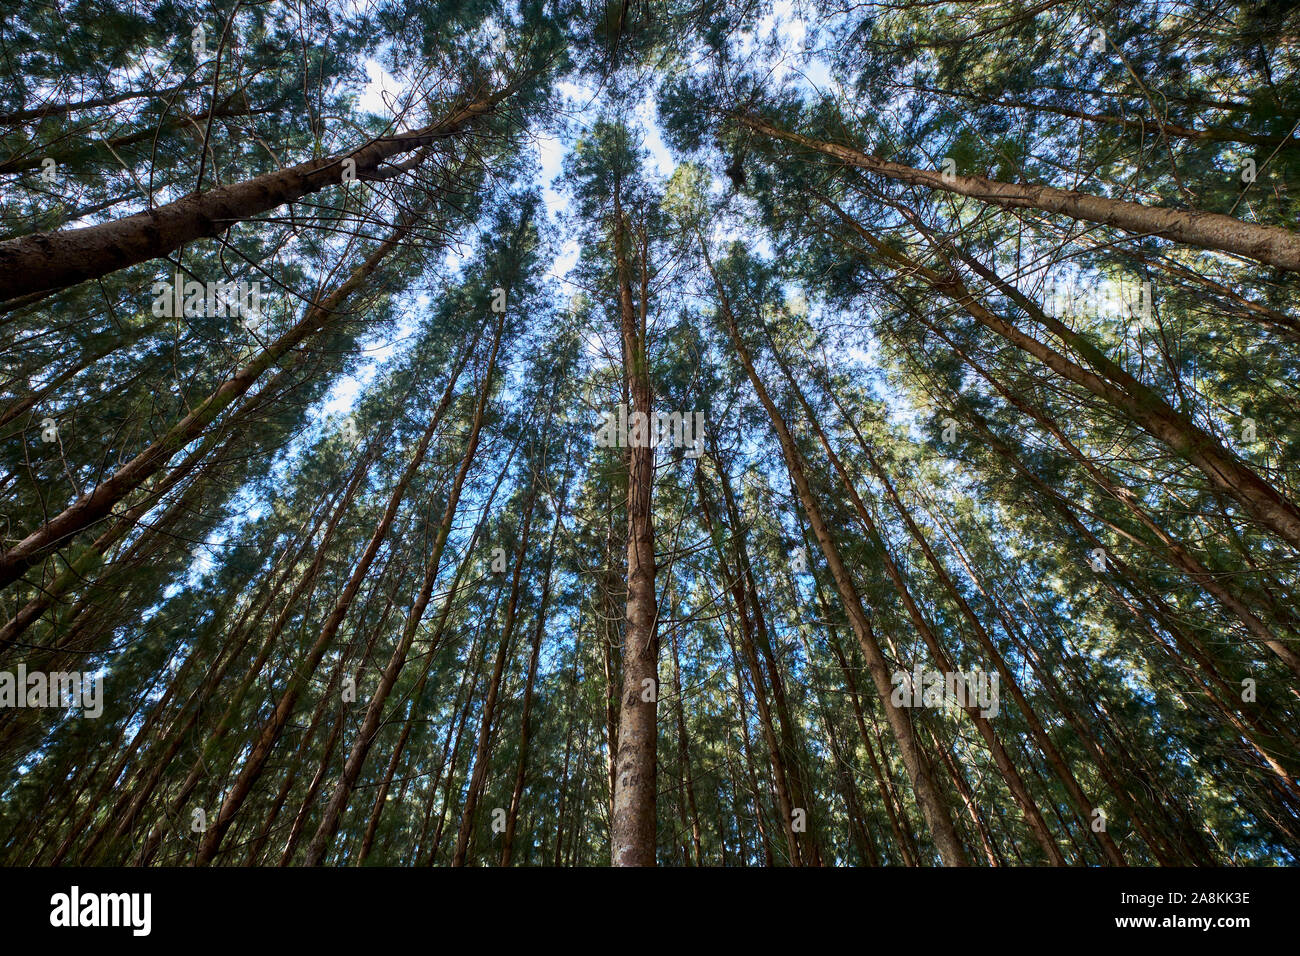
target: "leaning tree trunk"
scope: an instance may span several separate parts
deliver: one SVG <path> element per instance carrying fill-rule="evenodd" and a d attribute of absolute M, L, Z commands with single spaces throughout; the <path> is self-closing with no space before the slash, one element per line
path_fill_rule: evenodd
<path fill-rule="evenodd" d="M 1002 183 L 979 176 L 954 175 L 897 164 L 843 145 L 821 141 L 789 131 L 752 117 L 740 116 L 737 121 L 760 134 L 798 144 L 854 166 L 895 180 L 970 197 L 1005 208 L 1031 208 L 1084 221 L 1113 226 L 1141 236 L 1155 235 L 1193 246 L 1236 254 L 1287 270 L 1300 271 L 1300 235 L 1286 228 L 1248 223 L 1223 214 L 1145 206 L 1138 203 L 1093 196 L 1043 185 Z"/>
<path fill-rule="evenodd" d="M 263 726 L 252 746 L 245 764 L 223 802 L 216 819 L 205 834 L 196 859 L 196 865 L 207 865 L 215 855 L 225 834 L 258 778 L 292 715 L 306 682 L 306 676 L 315 672 L 343 622 L 392 525 L 407 489 L 423 461 L 429 444 L 454 394 L 454 385 L 464 364 L 458 363 L 441 400 L 411 459 L 390 495 L 385 510 L 307 656 L 282 694 L 271 716 Z"/>
<path fill-rule="evenodd" d="M 1033 357 L 1063 378 L 1085 388 L 1127 416 L 1130 420 L 1201 470 L 1214 488 L 1235 498 L 1246 511 L 1292 546 L 1300 550 L 1300 509 L 1213 437 L 1171 406 L 1159 395 L 1112 364 L 1083 338 L 1056 323 L 1053 331 L 1082 352 L 1101 375 L 1084 367 L 985 307 L 954 271 L 941 275 L 879 240 L 831 201 L 821 200 L 879 254 L 919 277 L 955 303 L 980 324 Z M 1019 304 L 1032 306 L 1021 296 Z M 1041 309 L 1030 313 L 1042 317 Z"/>
<path fill-rule="evenodd" d="M 737 622 L 737 632 L 746 666 L 749 672 L 760 724 L 767 742 L 778 811 L 782 819 L 790 866 L 802 866 L 803 862 L 798 835 L 794 829 L 794 810 L 801 805 L 793 795 L 786 760 L 770 709 L 767 681 L 755 649 L 754 624 L 751 619 L 746 574 L 732 568 L 722 548 L 721 535 L 723 529 L 715 521 L 702 470 L 696 468 L 696 481 L 700 496 L 702 520 L 713 541 L 723 579 L 723 589 L 732 596 Z M 743 547 L 737 522 L 729 496 L 727 501 L 732 542 L 738 568 L 744 562 Z M 714 463 L 719 473 L 720 484 L 726 480 L 724 466 L 713 450 Z M 743 695 L 743 685 L 737 689 Z"/>
<path fill-rule="evenodd" d="M 233 375 L 163 435 L 106 479 L 0 556 L 0 588 L 6 587 L 64 542 L 110 514 L 115 505 L 165 465 L 171 457 L 205 431 L 220 414 L 250 388 L 266 370 L 288 354 L 290 350 L 319 333 L 353 293 L 362 288 L 381 262 L 396 249 L 411 224 L 405 219 L 336 290 L 307 309 L 302 319 Z"/>
<path fill-rule="evenodd" d="M 772 342 L 774 357 L 787 379 L 792 391 L 842 484 L 870 540 L 878 550 L 887 574 L 910 619 L 941 669 L 949 673 L 956 673 L 956 666 L 948 650 L 923 614 L 889 548 L 861 498 L 846 468 L 831 444 L 788 366 Z M 1066 862 L 1050 832 L 1038 806 L 991 723 L 963 692 L 961 705 L 984 739 L 998 769 L 1036 839 L 1052 865 L 1063 866 Z"/>
<path fill-rule="evenodd" d="M 112 222 L 52 233 L 37 233 L 0 242 L 0 302 L 33 293 L 59 289 L 162 256 L 193 240 L 218 235 L 245 220 L 344 181 L 345 163 L 352 162 L 358 179 L 383 178 L 389 171 L 379 169 L 382 161 L 461 133 L 492 109 L 507 94 L 503 92 L 459 107 L 438 121 L 417 131 L 377 139 L 350 153 L 319 158 L 234 184 L 223 186 Z"/>
<path fill-rule="evenodd" d="M 405 663 L 423 615 L 428 605 L 463 487 L 475 459 L 489 397 L 506 315 L 503 311 L 497 324 L 465 451 L 452 485 L 427 563 L 421 588 L 409 612 L 400 638 L 380 677 L 379 683 L 368 705 L 352 748 L 316 831 L 307 848 L 305 863 L 312 866 L 320 864 L 338 828 L 342 816 L 378 732 L 387 700 Z"/>

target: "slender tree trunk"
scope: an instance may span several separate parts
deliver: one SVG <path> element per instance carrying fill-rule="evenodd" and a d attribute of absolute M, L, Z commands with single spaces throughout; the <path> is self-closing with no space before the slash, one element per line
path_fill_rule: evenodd
<path fill-rule="evenodd" d="M 1064 215 L 1077 220 L 1112 226 L 1141 236 L 1155 235 L 1188 245 L 1236 254 L 1287 270 L 1300 271 L 1300 235 L 1282 227 L 1255 225 L 1222 214 L 1146 206 L 1138 203 L 1093 196 L 1043 185 L 1002 183 L 979 176 L 949 175 L 893 163 L 851 148 L 814 139 L 782 129 L 754 117 L 738 116 L 735 120 L 758 133 L 797 144 L 859 168 L 902 182 L 966 196 L 1006 209 L 1029 208 Z"/>
<path fill-rule="evenodd" d="M 201 434 L 269 368 L 295 347 L 319 333 L 352 294 L 363 287 L 382 261 L 398 247 L 410 224 L 404 221 L 389 235 L 333 293 L 309 307 L 302 319 L 227 380 L 167 432 L 114 473 L 0 556 L 0 588 L 6 587 L 61 544 L 110 514 L 115 505 L 165 465 L 171 457 Z"/>
<path fill-rule="evenodd" d="M 52 233 L 38 233 L 0 242 L 0 302 L 31 293 L 66 287 L 162 256 L 193 240 L 220 235 L 234 225 L 343 181 L 344 162 L 352 160 L 358 180 L 382 175 L 381 162 L 461 133 L 492 111 L 504 96 L 504 92 L 460 106 L 438 121 L 419 130 L 378 139 L 346 155 L 336 155 L 313 160 L 237 183 L 190 195 L 168 204 L 112 222 Z"/>
<path fill-rule="evenodd" d="M 966 858 L 948 810 L 935 783 L 931 768 L 908 716 L 892 704 L 892 684 L 887 663 L 877 643 L 857 590 L 843 562 L 811 489 L 793 439 L 779 411 L 755 371 L 720 282 L 714 273 L 720 309 L 739 359 L 779 438 L 786 464 L 848 614 L 902 755 L 919 805 L 941 857 L 947 866 L 965 866 Z M 701 236 L 700 245 L 711 274 L 714 269 Z"/>
<path fill-rule="evenodd" d="M 772 351 L 806 417 L 842 484 L 868 536 L 878 550 L 886 571 L 911 621 L 942 671 L 957 675 L 960 705 L 982 736 L 1000 772 L 1037 841 L 1053 866 L 1064 866 L 1065 861 L 1038 807 L 991 722 L 970 699 L 954 661 L 916 602 L 906 581 L 877 526 L 860 497 L 849 473 L 836 453 L 788 366 L 773 344 Z"/>
<path fill-rule="evenodd" d="M 1105 368 L 1106 378 L 1081 367 L 1052 348 L 986 309 L 954 273 L 940 275 L 870 235 L 863 227 L 831 202 L 824 200 L 878 253 L 920 276 L 936 290 L 949 297 L 979 323 L 1032 356 L 1065 379 L 1083 387 L 1115 407 L 1135 423 L 1196 466 L 1206 475 L 1212 486 L 1234 497 L 1249 513 L 1295 548 L 1300 549 L 1300 509 L 1242 462 L 1239 458 L 1183 415 L 1169 406 L 1160 396 L 1113 365 L 1082 338 L 1054 322 L 1069 344 L 1085 351 L 1090 363 Z M 1127 387 L 1116 384 L 1115 379 L 1122 379 Z"/>
<path fill-rule="evenodd" d="M 631 442 L 627 503 L 628 522 L 626 627 L 623 650 L 623 674 L 611 833 L 611 859 L 614 866 L 654 866 L 656 861 L 657 735 L 658 661 L 656 573 L 652 501 L 655 450 L 650 440 Z M 635 412 L 645 417 L 648 430 L 653 428 L 652 401 L 644 327 L 639 329 L 633 305 L 626 248 L 627 229 L 616 191 L 615 246 L 624 357 Z"/>
<path fill-rule="evenodd" d="M 680 660 L 676 627 L 673 627 L 671 639 L 674 669 L 674 683 L 673 688 L 677 703 L 678 743 L 678 758 L 681 769 L 682 785 L 685 792 L 685 810 L 689 812 L 689 822 L 695 865 L 703 867 L 701 835 L 701 827 L 690 763 L 690 746 L 685 717 L 680 674 Z M 687 814 L 683 811 L 683 822 Z"/>
<path fill-rule="evenodd" d="M 482 514 L 445 595 L 429 650 L 424 655 L 424 665 L 417 681 L 409 696 L 413 702 L 422 699 L 444 636 L 453 607 L 461 589 L 461 581 L 477 556 L 476 545 L 486 528 L 498 490 L 505 478 L 518 446 L 516 441 L 482 508 Z M 418 712 L 413 704 L 409 709 L 399 737 L 391 753 L 387 767 L 376 792 L 369 821 L 356 860 L 357 867 L 363 865 L 370 852 L 393 780 L 414 728 Z"/>
<path fill-rule="evenodd" d="M 562 487 L 542 573 L 542 588 L 534 626 L 520 721 L 519 751 L 514 784 L 502 842 L 501 867 L 510 865 L 519 810 L 526 779 L 531 730 L 530 721 L 542 640 L 545 629 L 551 593 L 553 563 L 563 516 L 563 505 L 567 492 L 567 479 Z"/>
<path fill-rule="evenodd" d="M 452 866 L 465 866 L 478 802 L 486 784 L 496 706 L 514 632 L 521 586 L 535 508 L 536 492 L 536 478 L 531 483 L 518 545 L 513 557 L 510 588 L 500 642 L 484 701 L 472 774 L 467 792 L 452 862 Z"/>
<path fill-rule="evenodd" d="M 798 804 L 793 796 L 786 760 L 771 712 L 767 680 L 755 649 L 754 625 L 751 620 L 747 578 L 744 573 L 732 567 L 721 550 L 720 535 L 722 529 L 715 524 L 701 469 L 697 469 L 696 478 L 701 504 L 701 515 L 707 529 L 713 537 L 725 586 L 731 595 L 738 624 L 741 649 L 750 678 L 760 725 L 767 743 L 775 793 L 786 839 L 788 859 L 791 866 L 800 866 L 804 864 L 798 835 L 794 829 L 794 812 Z M 729 507 L 732 545 L 737 565 L 743 564 L 744 560 L 737 518 L 728 495 L 724 491 Z M 715 457 L 714 462 L 721 482 L 725 481 L 724 465 Z"/>
<path fill-rule="evenodd" d="M 257 780 L 291 716 L 304 687 L 306 676 L 314 673 L 342 624 L 357 593 L 387 536 L 407 488 L 422 463 L 430 441 L 453 396 L 455 383 L 463 366 L 463 361 L 455 367 L 443 396 L 410 461 L 390 495 L 386 508 L 344 588 L 305 659 L 295 671 L 268 721 L 262 726 L 242 769 L 223 802 L 216 819 L 205 833 L 196 860 L 196 865 L 207 865 L 215 855 L 227 830 Z M 466 362 L 473 349 L 472 343 L 462 357 Z"/>
<path fill-rule="evenodd" d="M 464 483 L 473 464 L 493 380 L 505 319 L 504 312 L 497 324 L 465 452 L 451 489 L 426 568 L 422 586 L 408 615 L 401 637 L 381 675 L 379 684 L 368 706 L 351 751 L 315 834 L 307 849 L 305 861 L 307 865 L 319 865 L 332 840 L 378 731 L 387 700 L 405 663 L 421 619 L 429 602 Z"/>

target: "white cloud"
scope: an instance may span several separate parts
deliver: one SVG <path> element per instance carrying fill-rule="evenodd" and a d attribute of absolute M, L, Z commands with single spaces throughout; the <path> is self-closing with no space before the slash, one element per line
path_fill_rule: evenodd
<path fill-rule="evenodd" d="M 663 140 L 656 116 L 654 101 L 651 95 L 647 95 L 635 110 L 644 134 L 644 144 L 650 153 L 656 170 L 662 177 L 670 176 L 676 167 L 676 163 Z"/>
<path fill-rule="evenodd" d="M 576 239 L 569 239 L 564 243 L 551 268 L 550 275 L 557 279 L 563 281 L 576 264 L 580 253 L 580 245 Z"/>
<path fill-rule="evenodd" d="M 368 112 L 383 116 L 395 115 L 395 108 L 400 106 L 399 98 L 406 89 L 407 84 L 400 82 L 389 73 L 373 57 L 363 62 L 368 78 L 368 82 L 359 100 L 359 107 Z"/>

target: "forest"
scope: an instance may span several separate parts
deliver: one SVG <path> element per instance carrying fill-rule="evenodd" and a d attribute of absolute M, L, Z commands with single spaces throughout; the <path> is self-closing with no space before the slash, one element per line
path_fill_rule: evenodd
<path fill-rule="evenodd" d="M 1279 0 L 8 0 L 0 26 L 0 867 L 1285 867 L 1300 855 L 1300 192 L 1300 6 Z"/>

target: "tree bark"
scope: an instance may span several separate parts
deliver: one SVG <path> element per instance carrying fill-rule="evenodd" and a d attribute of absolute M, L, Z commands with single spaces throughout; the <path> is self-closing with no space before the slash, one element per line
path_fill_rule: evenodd
<path fill-rule="evenodd" d="M 656 573 L 652 501 L 655 450 L 648 441 L 634 444 L 629 453 L 626 629 L 623 650 L 623 674 L 611 837 L 611 859 L 614 866 L 654 866 L 656 862 L 657 740 L 658 659 Z M 625 368 L 635 411 L 652 419 L 652 395 L 643 327 L 639 329 L 633 305 L 626 248 L 627 228 L 616 192 L 615 227 L 615 251 Z"/>
<path fill-rule="evenodd" d="M 416 131 L 377 139 L 350 153 L 319 158 L 241 182 L 190 195 L 168 204 L 111 222 L 52 233 L 37 233 L 0 242 L 0 302 L 35 292 L 59 289 L 162 256 L 193 240 L 220 235 L 234 225 L 342 181 L 344 160 L 354 160 L 358 178 L 377 171 L 382 161 L 458 134 L 492 110 L 506 93 L 498 93 L 457 108 L 438 121 Z"/>
<path fill-rule="evenodd" d="M 763 135 L 791 142 L 854 166 L 898 181 L 965 196 L 1005 208 L 1031 208 L 1084 221 L 1113 226 L 1137 235 L 1155 235 L 1188 245 L 1235 254 L 1287 270 L 1300 272 L 1300 235 L 1286 228 L 1248 223 L 1223 214 L 1149 206 L 1040 185 L 1003 183 L 979 176 L 943 175 L 940 171 L 919 169 L 884 160 L 856 149 L 803 136 L 750 116 L 737 116 L 736 121 Z"/>
<path fill-rule="evenodd" d="M 943 862 L 950 866 L 966 866 L 967 862 L 948 810 L 936 786 L 930 765 L 908 716 L 891 702 L 893 688 L 887 663 L 876 640 L 859 595 L 814 497 L 793 439 L 780 413 L 757 374 L 739 332 L 726 295 L 715 273 L 704 242 L 700 236 L 700 245 L 718 291 L 719 307 L 738 357 L 778 436 L 787 467 L 841 597 L 852 627 L 858 640 L 900 750 L 917 800 Z"/>

